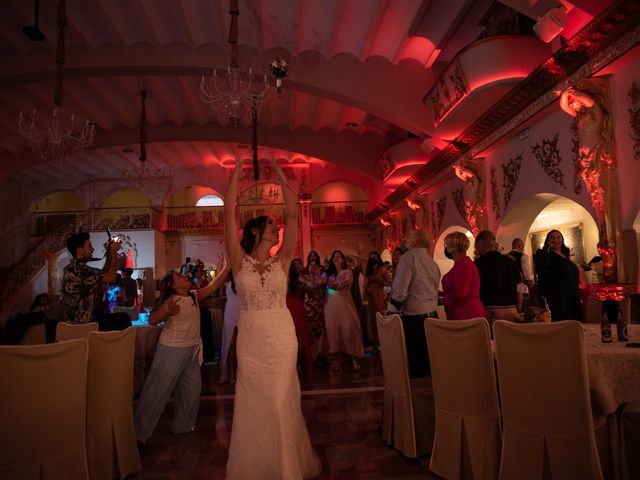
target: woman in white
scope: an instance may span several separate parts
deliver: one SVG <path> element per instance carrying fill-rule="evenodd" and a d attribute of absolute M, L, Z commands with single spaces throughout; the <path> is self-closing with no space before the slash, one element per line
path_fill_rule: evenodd
<path fill-rule="evenodd" d="M 274 162 L 273 167 L 282 187 L 285 206 L 285 228 L 282 247 L 273 257 L 269 252 L 278 242 L 279 229 L 272 218 L 261 216 L 248 221 L 243 228 L 242 241 L 238 241 L 236 216 L 235 212 L 242 161 L 238 160 L 225 199 L 225 237 L 240 302 L 240 313 L 237 342 L 238 374 L 236 386 L 233 423 L 227 468 L 227 478 L 236 480 L 291 479 L 313 478 L 320 474 L 321 465 L 313 450 L 302 414 L 300 388 L 296 367 L 298 347 L 293 321 L 285 302 L 287 287 L 287 270 L 295 252 L 298 229 L 297 196 L 290 188 L 281 169 Z"/>

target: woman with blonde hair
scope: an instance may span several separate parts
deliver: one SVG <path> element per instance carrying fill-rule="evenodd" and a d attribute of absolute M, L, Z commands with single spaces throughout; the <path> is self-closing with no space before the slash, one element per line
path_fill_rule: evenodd
<path fill-rule="evenodd" d="M 445 255 L 454 261 L 454 266 L 442 279 L 442 285 L 444 293 L 444 303 L 447 319 L 454 320 L 469 319 L 479 317 L 484 317 L 484 308 L 480 300 L 480 278 L 475 264 L 467 255 L 467 251 L 470 245 L 470 241 L 464 233 L 458 232 L 452 232 L 445 237 Z"/>

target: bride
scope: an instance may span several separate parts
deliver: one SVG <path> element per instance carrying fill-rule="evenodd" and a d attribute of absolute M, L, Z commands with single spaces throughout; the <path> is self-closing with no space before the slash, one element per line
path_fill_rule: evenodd
<path fill-rule="evenodd" d="M 287 287 L 287 270 L 295 252 L 298 230 L 297 195 L 291 190 L 280 167 L 274 162 L 273 167 L 282 187 L 285 206 L 285 228 L 282 247 L 273 257 L 269 252 L 278 242 L 279 228 L 271 217 L 259 216 L 248 221 L 243 228 L 241 242 L 237 237 L 236 208 L 238 184 L 243 160 L 236 159 L 236 168 L 227 191 L 224 208 L 225 238 L 240 304 L 237 344 L 238 376 L 236 385 L 233 422 L 226 478 L 240 480 L 313 478 L 320 474 L 321 464 L 313 450 L 302 414 L 300 388 L 296 367 L 298 348 L 293 321 L 285 302 Z"/>

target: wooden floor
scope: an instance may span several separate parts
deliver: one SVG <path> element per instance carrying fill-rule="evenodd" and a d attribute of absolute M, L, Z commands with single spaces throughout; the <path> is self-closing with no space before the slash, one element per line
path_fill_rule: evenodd
<path fill-rule="evenodd" d="M 383 380 L 379 356 L 362 360 L 362 370 L 355 372 L 346 370 L 336 374 L 318 370 L 314 379 L 301 378 L 302 392 L 302 408 L 314 447 L 322 462 L 323 467 L 321 479 L 431 479 L 440 478 L 428 472 L 428 456 L 412 459 L 405 458 L 401 453 L 383 443 L 381 433 L 381 420 L 383 405 Z M 171 480 L 224 479 L 233 410 L 233 384 L 220 385 L 216 383 L 220 373 L 217 366 L 203 366 L 203 390 L 197 432 L 176 436 L 169 431 L 173 411 L 173 403 L 167 406 L 153 436 L 141 450 L 143 470 L 128 478 L 135 479 Z"/>

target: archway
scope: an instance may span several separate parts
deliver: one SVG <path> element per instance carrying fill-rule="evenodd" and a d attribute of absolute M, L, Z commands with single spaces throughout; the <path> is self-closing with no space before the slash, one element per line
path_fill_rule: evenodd
<path fill-rule="evenodd" d="M 324 184 L 316 189 L 311 196 L 312 204 L 312 223 L 315 225 L 324 224 L 347 223 L 362 223 L 365 219 L 368 207 L 368 196 L 366 192 L 358 186 L 352 183 L 344 181 L 333 181 Z"/>
<path fill-rule="evenodd" d="M 82 222 L 82 213 L 88 208 L 83 199 L 74 193 L 66 191 L 59 191 L 51 193 L 32 203 L 30 208 L 31 218 L 31 226 L 30 231 L 31 235 L 42 236 L 60 233 L 64 231 L 76 231 Z"/>
<path fill-rule="evenodd" d="M 164 200 L 163 230 L 199 230 L 223 227 L 223 209 L 224 201 L 221 195 L 210 187 L 202 185 L 189 185 L 173 191 Z"/>
<path fill-rule="evenodd" d="M 466 254 L 472 258 L 473 258 L 475 240 L 471 232 L 465 227 L 455 225 L 447 228 L 441 233 L 436 242 L 434 248 L 433 259 L 438 264 L 442 277 L 453 267 L 453 261 L 447 258 L 444 254 L 444 240 L 448 234 L 455 232 L 460 232 L 465 234 L 469 238 L 470 246 Z"/>
<path fill-rule="evenodd" d="M 570 248 L 573 261 L 580 265 L 588 263 L 591 259 L 597 255 L 598 231 L 597 226 L 591 214 L 582 206 L 576 202 L 560 195 L 544 193 L 533 195 L 522 200 L 512 208 L 504 218 L 497 231 L 497 240 L 506 250 L 510 250 L 512 240 L 517 237 L 523 239 L 525 243 L 525 253 L 531 256 L 543 243 L 547 233 L 552 229 L 560 230 L 565 238 L 565 244 Z"/>

